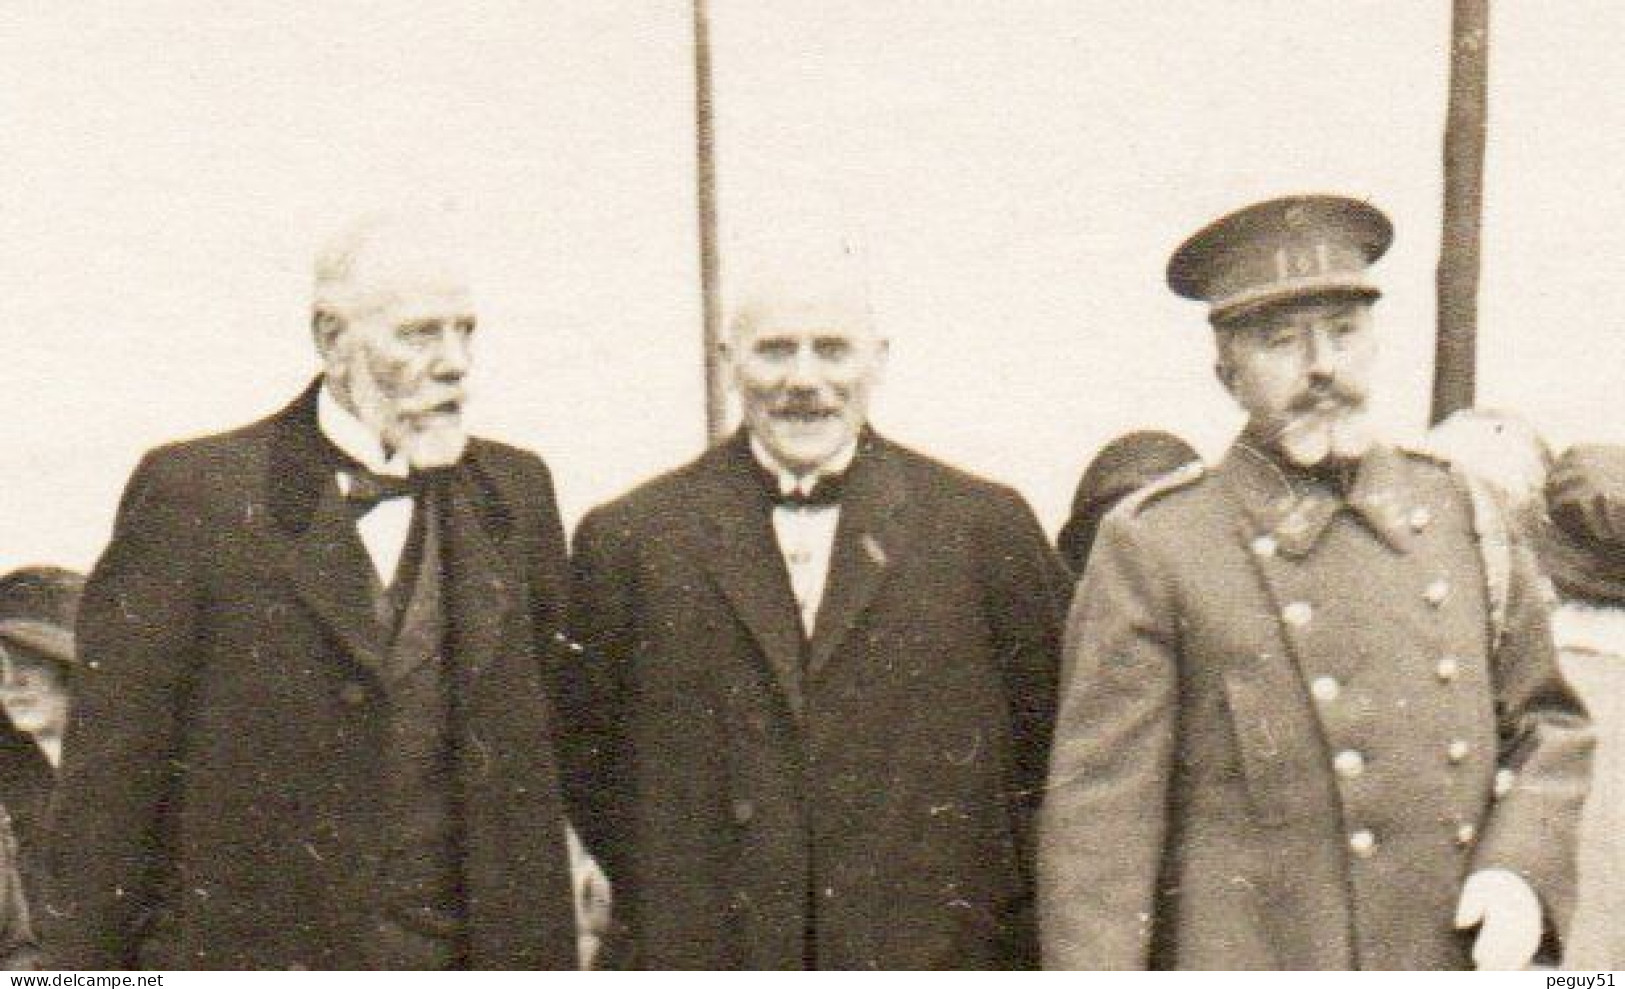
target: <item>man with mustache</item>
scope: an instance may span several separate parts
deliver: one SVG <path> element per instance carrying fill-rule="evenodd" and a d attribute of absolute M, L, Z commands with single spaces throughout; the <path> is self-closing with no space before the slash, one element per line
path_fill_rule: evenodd
<path fill-rule="evenodd" d="M 1131 497 L 1105 521 L 1069 616 L 1056 738 L 1040 830 L 1040 916 L 1046 966 L 1059 968 L 1406 969 L 1522 967 L 1563 933 L 1573 901 L 1575 821 L 1586 791 L 1591 740 L 1585 713 L 1557 671 L 1542 593 L 1527 552 L 1515 543 L 1493 500 L 1440 462 L 1380 443 L 1367 421 L 1376 290 L 1364 276 L 1392 239 L 1388 219 L 1365 203 L 1333 196 L 1299 196 L 1259 203 L 1222 218 L 1184 242 L 1168 266 L 1175 292 L 1210 303 L 1219 380 L 1249 415 L 1241 435 L 1211 474 L 1195 468 Z"/>
<path fill-rule="evenodd" d="M 1036 964 L 1031 877 L 1031 822 L 1051 731 L 1059 627 L 1070 582 L 1027 505 L 1014 491 L 955 470 L 882 437 L 866 424 L 888 347 L 874 326 L 856 259 L 847 249 L 776 245 L 742 258 L 725 357 L 744 410 L 741 430 L 697 460 L 589 513 L 575 535 L 576 628 L 585 649 L 571 702 L 584 836 L 610 873 L 617 915 L 604 950 L 611 964 L 652 968 L 1008 968 Z"/>
<path fill-rule="evenodd" d="M 145 456 L 124 494 L 112 541 L 87 584 L 78 625 L 82 665 L 66 743 L 51 886 L 43 916 L 47 956 L 61 968 L 575 968 L 576 947 L 566 835 L 543 672 L 560 659 L 568 562 L 547 468 L 530 452 L 467 436 L 462 420 L 476 319 L 468 281 L 442 221 L 373 216 L 340 235 L 317 259 L 311 328 L 324 371 L 288 408 L 234 432 L 165 446 Z"/>

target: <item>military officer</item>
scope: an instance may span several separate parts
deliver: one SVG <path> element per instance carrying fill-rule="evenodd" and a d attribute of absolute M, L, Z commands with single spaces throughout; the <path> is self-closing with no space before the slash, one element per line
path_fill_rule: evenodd
<path fill-rule="evenodd" d="M 1211 473 L 1195 467 L 1133 495 L 1106 519 L 1068 620 L 1057 731 L 1040 830 L 1040 923 L 1046 965 L 1063 968 L 1395 968 L 1522 967 L 1565 928 L 1573 896 L 1574 829 L 1587 784 L 1591 740 L 1586 715 L 1555 667 L 1551 637 L 1528 554 L 1512 548 L 1493 502 L 1440 462 L 1380 443 L 1367 417 L 1376 291 L 1365 274 L 1392 240 L 1389 220 L 1366 203 L 1333 196 L 1298 196 L 1256 204 L 1220 219 L 1182 244 L 1167 271 L 1175 292 L 1210 304 L 1219 380 L 1249 416 L 1243 432 Z"/>

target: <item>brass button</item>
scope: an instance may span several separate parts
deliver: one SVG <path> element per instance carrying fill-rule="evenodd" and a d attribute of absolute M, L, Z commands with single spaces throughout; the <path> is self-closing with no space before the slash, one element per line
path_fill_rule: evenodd
<path fill-rule="evenodd" d="M 1516 774 L 1512 769 L 1502 768 L 1497 771 L 1494 778 L 1493 791 L 1494 796 L 1498 798 L 1506 796 L 1514 787 L 1516 780 Z"/>
<path fill-rule="evenodd" d="M 1449 595 L 1450 591 L 1450 584 L 1445 578 L 1437 578 L 1429 583 L 1424 590 L 1423 596 L 1428 603 L 1435 607 L 1441 606 Z"/>
<path fill-rule="evenodd" d="M 1282 610 L 1282 618 L 1289 625 L 1300 628 L 1308 625 L 1313 618 L 1313 608 L 1307 601 L 1291 601 Z"/>
<path fill-rule="evenodd" d="M 1436 665 L 1436 675 L 1441 682 L 1448 683 L 1456 679 L 1460 672 L 1460 662 L 1456 657 L 1447 655 L 1441 658 Z"/>
<path fill-rule="evenodd" d="M 742 798 L 732 801 L 731 812 L 732 817 L 736 824 L 744 825 L 749 823 L 754 819 L 755 813 L 754 802 Z"/>
<path fill-rule="evenodd" d="M 1420 533 L 1432 521 L 1432 513 L 1426 506 L 1418 506 L 1410 511 L 1407 518 L 1408 523 L 1413 532 Z"/>
<path fill-rule="evenodd" d="M 1338 775 L 1346 779 L 1356 778 L 1363 774 L 1365 763 L 1362 753 L 1354 750 L 1345 750 L 1337 753 L 1333 761 L 1334 769 Z"/>
<path fill-rule="evenodd" d="M 1446 754 L 1449 762 L 1455 764 L 1463 762 L 1469 754 L 1470 746 L 1466 741 L 1457 738 L 1449 743 Z"/>
<path fill-rule="evenodd" d="M 1340 696 L 1341 686 L 1335 678 L 1328 676 L 1321 676 L 1312 681 L 1310 688 L 1312 696 L 1319 701 L 1328 703 L 1334 701 Z"/>
<path fill-rule="evenodd" d="M 1269 558 L 1274 556 L 1278 549 L 1278 543 L 1274 537 L 1266 534 L 1256 537 L 1251 544 L 1252 553 L 1262 558 Z"/>
<path fill-rule="evenodd" d="M 1349 835 L 1349 846 L 1355 855 L 1361 858 L 1367 858 L 1374 854 L 1376 846 L 1376 840 L 1372 832 L 1366 829 L 1359 829 Z"/>
<path fill-rule="evenodd" d="M 339 698 L 345 704 L 351 706 L 358 706 L 366 702 L 370 693 L 363 684 L 352 681 L 342 685 L 339 691 Z"/>
<path fill-rule="evenodd" d="M 1456 845 L 1464 847 L 1471 845 L 1474 841 L 1477 835 L 1475 826 L 1470 823 L 1461 823 L 1457 828 L 1455 834 Z"/>

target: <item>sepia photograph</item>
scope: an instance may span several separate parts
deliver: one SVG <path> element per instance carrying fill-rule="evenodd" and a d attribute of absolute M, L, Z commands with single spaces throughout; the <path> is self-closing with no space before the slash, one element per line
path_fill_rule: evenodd
<path fill-rule="evenodd" d="M 10 421 L 0 466 L 0 968 L 38 972 L 642 970 L 1625 971 L 1625 421 L 1614 404 L 1625 381 L 1625 192 L 1614 156 L 1625 151 L 1625 8 L 1600 2 L 1483 0 L 941 0 L 293 0 L 279 4 L 21 2 L 0 10 L 0 232 Z"/>

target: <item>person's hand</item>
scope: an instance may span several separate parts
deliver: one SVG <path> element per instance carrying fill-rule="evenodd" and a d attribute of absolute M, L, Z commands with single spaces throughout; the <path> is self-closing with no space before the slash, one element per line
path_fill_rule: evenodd
<path fill-rule="evenodd" d="M 1625 447 L 1599 444 L 1574 445 L 1558 459 L 1550 472 L 1546 488 L 1548 511 L 1553 521 L 1572 537 L 1599 549 L 1625 547 Z"/>
<path fill-rule="evenodd" d="M 1542 912 L 1538 898 L 1526 881 L 1514 873 L 1503 869 L 1488 869 L 1474 872 L 1464 884 L 1454 922 L 1455 928 L 1462 929 L 1478 926 L 1479 930 L 1472 952 L 1473 963 L 1480 970 L 1521 970 L 1528 966 L 1539 948 L 1542 937 Z"/>

